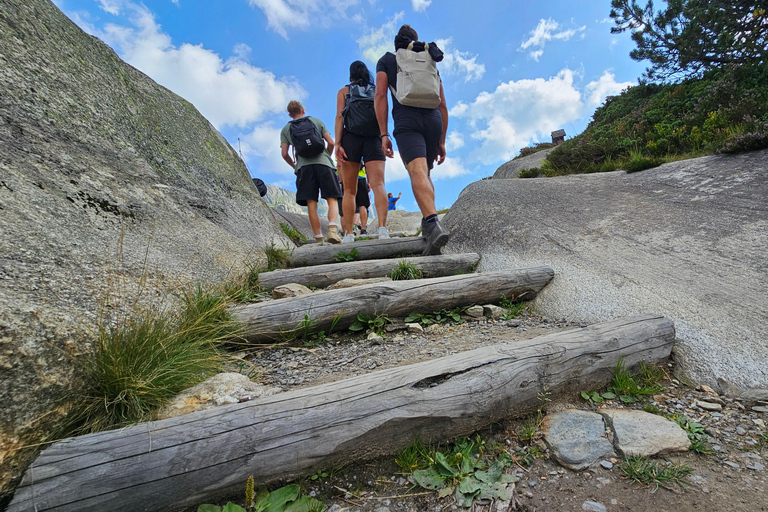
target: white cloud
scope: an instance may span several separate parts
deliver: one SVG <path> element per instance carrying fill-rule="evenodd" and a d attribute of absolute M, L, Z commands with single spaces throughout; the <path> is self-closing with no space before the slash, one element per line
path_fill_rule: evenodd
<path fill-rule="evenodd" d="M 386 160 L 385 169 L 385 183 L 400 181 L 409 179 L 409 175 L 400 155 L 398 151 L 395 151 L 394 158 Z"/>
<path fill-rule="evenodd" d="M 446 147 L 447 151 L 451 151 L 459 149 L 465 145 L 463 137 L 460 133 L 452 130 L 448 133 L 446 141 Z"/>
<path fill-rule="evenodd" d="M 318 26 L 328 26 L 334 21 L 347 20 L 347 9 L 358 2 L 356 0 L 248 0 L 251 6 L 261 9 L 267 18 L 268 27 L 287 39 L 287 29 L 305 29 Z"/>
<path fill-rule="evenodd" d="M 417 12 L 422 12 L 426 11 L 426 10 L 432 2 L 432 0 L 411 0 L 413 10 Z"/>
<path fill-rule="evenodd" d="M 485 66 L 481 63 L 477 63 L 477 55 L 471 56 L 470 53 L 449 48 L 452 44 L 452 38 L 447 39 L 440 39 L 435 42 L 444 52 L 444 58 L 439 67 L 441 72 L 446 74 L 463 75 L 465 82 L 480 80 L 485 73 Z"/>
<path fill-rule="evenodd" d="M 119 15 L 121 12 L 121 8 L 122 2 L 119 0 L 98 0 L 99 5 L 101 9 L 110 14 L 115 15 Z"/>
<path fill-rule="evenodd" d="M 469 171 L 464 167 L 460 158 L 453 158 L 447 157 L 443 163 L 443 164 L 434 166 L 431 172 L 432 181 L 436 181 L 444 179 L 450 179 L 462 175 L 469 174 Z"/>
<path fill-rule="evenodd" d="M 574 71 L 564 68 L 557 75 L 546 80 L 542 78 L 531 80 L 512 81 L 499 85 L 494 92 L 483 92 L 470 104 L 459 102 L 451 111 L 452 116 L 468 119 L 470 126 L 476 130 L 471 137 L 481 141 L 481 146 L 470 154 L 470 160 L 490 164 L 509 159 L 521 148 L 535 140 L 548 138 L 551 131 L 562 128 L 565 123 L 578 119 L 585 113 L 580 91 L 574 87 Z"/>
<path fill-rule="evenodd" d="M 243 136 L 241 140 L 241 148 L 246 161 L 255 158 L 259 158 L 259 168 L 250 168 L 251 172 L 257 176 L 269 173 L 287 176 L 294 176 L 294 171 L 282 158 L 280 144 L 280 133 L 282 126 L 278 128 L 271 123 L 266 123 L 255 126 L 249 134 Z"/>
<path fill-rule="evenodd" d="M 362 53 L 364 59 L 371 63 L 376 63 L 386 52 L 394 49 L 394 37 L 397 32 L 399 23 L 406 14 L 402 11 L 394 14 L 393 18 L 389 20 L 380 27 L 375 29 L 371 29 L 368 34 L 364 35 L 357 39 L 358 46 Z"/>
<path fill-rule="evenodd" d="M 625 82 L 619 83 L 615 81 L 615 74 L 605 71 L 598 80 L 590 82 L 585 88 L 584 94 L 587 106 L 592 109 L 603 103 L 607 96 L 619 94 L 622 90 L 634 85 L 633 82 Z"/>
<path fill-rule="evenodd" d="M 109 24 L 95 34 L 116 50 L 122 58 L 148 75 L 154 80 L 190 101 L 218 128 L 227 125 L 244 126 L 260 119 L 267 114 L 282 111 L 291 99 L 303 99 L 307 94 L 300 85 L 293 80 L 276 78 L 273 73 L 251 65 L 245 60 L 250 51 L 247 45 L 237 45 L 234 50 L 235 56 L 225 60 L 216 53 L 199 45 L 184 43 L 177 47 L 172 44 L 170 36 L 162 32 L 153 15 L 146 7 L 128 3 L 124 6 L 131 12 L 131 26 Z"/>
<path fill-rule="evenodd" d="M 541 19 L 536 27 L 530 33 L 530 37 L 521 44 L 518 50 L 523 51 L 529 48 L 536 48 L 529 51 L 529 56 L 536 61 L 543 55 L 543 49 L 546 44 L 553 40 L 568 41 L 575 35 L 586 30 L 586 26 L 567 30 L 561 30 L 560 24 L 551 18 L 546 19 L 548 20 Z"/>

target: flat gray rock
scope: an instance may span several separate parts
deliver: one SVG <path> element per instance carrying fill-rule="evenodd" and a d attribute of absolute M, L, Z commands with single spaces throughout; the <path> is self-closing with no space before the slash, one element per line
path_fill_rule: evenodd
<path fill-rule="evenodd" d="M 442 222 L 452 235 L 442 253 L 477 252 L 482 255 L 479 272 L 548 264 L 554 268 L 557 276 L 536 298 L 534 306 L 540 314 L 589 324 L 627 315 L 654 312 L 673 319 L 677 330 L 676 367 L 688 380 L 710 386 L 722 394 L 749 399 L 768 398 L 768 344 L 765 340 L 768 310 L 765 306 L 768 290 L 768 149 L 733 155 L 716 155 L 665 164 L 655 169 L 629 174 L 622 172 L 529 179 L 497 179 L 476 181 L 464 189 Z"/>
<path fill-rule="evenodd" d="M 567 468 L 578 471 L 597 463 L 601 458 L 615 456 L 613 446 L 607 437 L 603 416 L 591 412 L 575 410 L 570 410 L 548 415 L 541 426 L 545 436 L 545 441 L 550 448 L 558 463 Z"/>
<path fill-rule="evenodd" d="M 614 431 L 614 444 L 617 451 L 624 456 L 634 456 L 647 457 L 674 452 L 686 452 L 690 446 L 690 442 L 686 433 L 678 424 L 661 416 L 637 410 L 602 410 L 601 413 L 608 418 Z"/>
<path fill-rule="evenodd" d="M 522 169 L 531 169 L 540 167 L 541 163 L 554 148 L 543 150 L 521 158 L 517 158 L 507 162 L 499 167 L 495 172 L 492 178 L 495 180 L 498 179 L 510 179 L 517 178 Z"/>

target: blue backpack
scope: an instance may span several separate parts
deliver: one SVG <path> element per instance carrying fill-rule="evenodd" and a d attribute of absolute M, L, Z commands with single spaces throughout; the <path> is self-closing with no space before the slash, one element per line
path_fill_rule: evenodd
<path fill-rule="evenodd" d="M 379 128 L 374 106 L 375 85 L 371 84 L 362 85 L 354 83 L 349 85 L 349 89 L 346 98 L 346 104 L 343 113 L 344 121 L 344 125 L 347 130 L 353 133 L 364 136 L 379 136 Z"/>
<path fill-rule="evenodd" d="M 325 143 L 314 122 L 308 117 L 303 117 L 298 119 L 291 121 L 289 130 L 295 153 L 301 157 L 310 158 L 320 155 L 325 149 Z"/>

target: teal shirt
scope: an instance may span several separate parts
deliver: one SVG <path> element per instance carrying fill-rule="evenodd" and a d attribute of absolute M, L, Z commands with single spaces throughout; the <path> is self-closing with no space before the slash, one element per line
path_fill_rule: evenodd
<path fill-rule="evenodd" d="M 306 165 L 321 164 L 329 167 L 335 170 L 335 165 L 330 154 L 326 148 L 322 153 L 314 157 L 310 158 L 303 157 L 299 155 L 295 155 L 296 164 L 295 171 Z M 285 143 L 291 146 L 293 145 L 290 135 L 290 121 L 281 131 L 280 138 L 281 144 Z M 316 118 L 309 116 L 307 116 L 315 125 L 323 138 L 328 131 L 328 130 L 322 121 Z"/>

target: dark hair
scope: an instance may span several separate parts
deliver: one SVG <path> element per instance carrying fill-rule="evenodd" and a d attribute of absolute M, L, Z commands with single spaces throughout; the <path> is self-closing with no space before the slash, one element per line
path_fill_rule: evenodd
<path fill-rule="evenodd" d="M 409 24 L 405 24 L 400 27 L 398 32 L 398 36 L 406 37 L 413 41 L 418 41 L 418 35 L 415 29 L 413 29 Z"/>
<path fill-rule="evenodd" d="M 366 64 L 361 61 L 354 61 L 350 66 L 350 83 L 356 83 L 360 85 L 364 85 L 373 83 L 370 72 L 367 67 Z"/>

